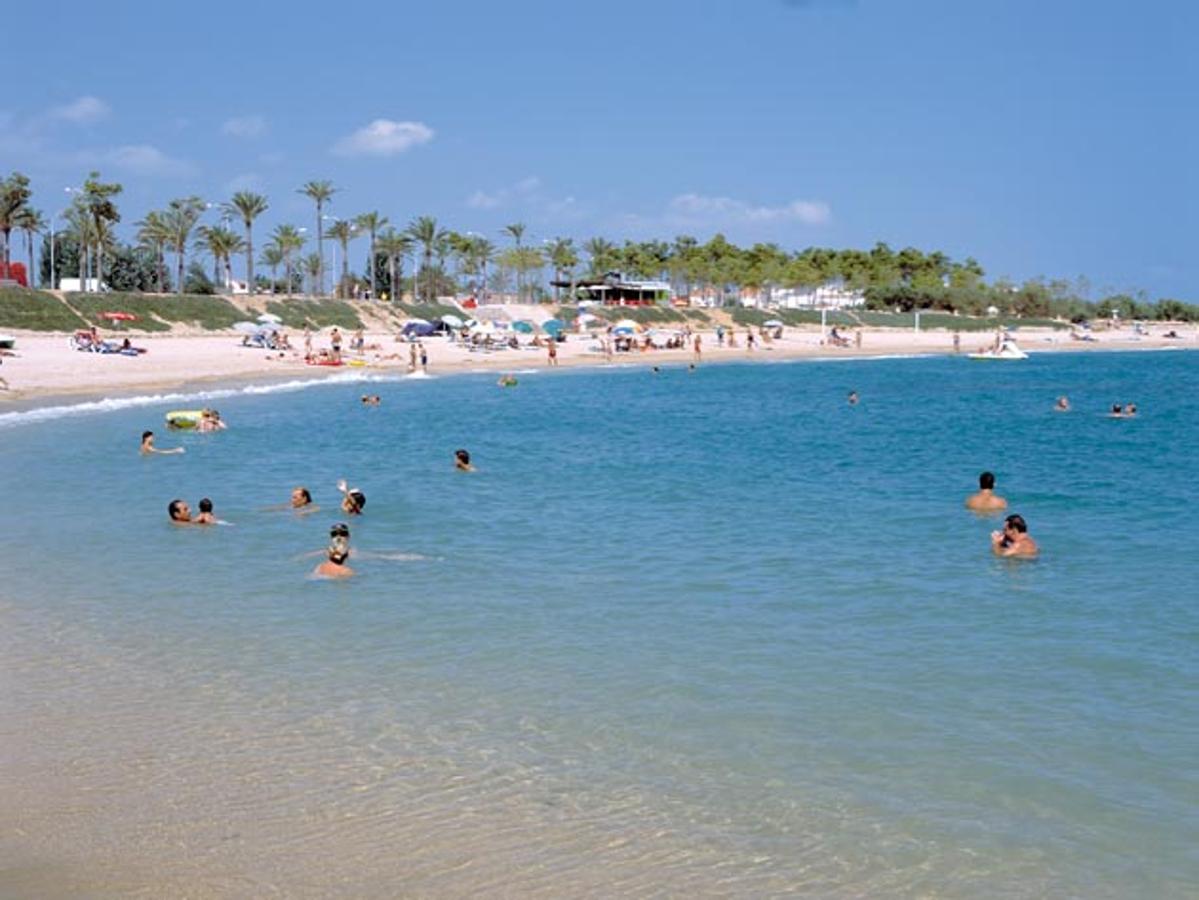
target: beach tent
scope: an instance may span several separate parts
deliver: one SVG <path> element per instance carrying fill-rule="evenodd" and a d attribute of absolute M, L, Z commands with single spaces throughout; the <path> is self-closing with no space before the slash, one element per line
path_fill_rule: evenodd
<path fill-rule="evenodd" d="M 412 320 L 404 324 L 402 330 L 402 334 L 407 337 L 415 336 L 420 337 L 427 337 L 433 335 L 436 330 L 435 326 L 430 322 L 423 320 Z"/>

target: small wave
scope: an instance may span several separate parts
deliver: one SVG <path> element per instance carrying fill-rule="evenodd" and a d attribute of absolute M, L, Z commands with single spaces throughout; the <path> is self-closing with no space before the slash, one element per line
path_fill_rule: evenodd
<path fill-rule="evenodd" d="M 223 388 L 190 392 L 174 392 L 107 398 L 70 404 L 40 407 L 16 412 L 0 413 L 0 428 L 20 426 L 81 415 L 98 414 L 154 405 L 177 405 L 235 397 L 293 392 L 319 386 L 369 382 L 395 382 L 401 380 L 397 377 L 359 373 L 345 373 L 323 378 L 293 380 L 268 384 L 258 384 L 235 388 Z"/>

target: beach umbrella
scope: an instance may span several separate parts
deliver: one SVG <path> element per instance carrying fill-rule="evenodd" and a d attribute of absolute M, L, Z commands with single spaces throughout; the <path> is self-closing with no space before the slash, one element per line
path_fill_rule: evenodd
<path fill-rule="evenodd" d="M 486 334 L 493 334 L 496 330 L 495 323 L 489 320 L 483 320 L 481 321 L 476 321 L 471 327 L 471 332 Z"/>
<path fill-rule="evenodd" d="M 784 323 L 780 320 L 776 319 L 770 319 L 763 323 L 764 327 L 768 327 L 772 328 L 783 327 Z"/>
<path fill-rule="evenodd" d="M 618 332 L 624 330 L 636 332 L 641 330 L 641 326 L 636 322 L 630 319 L 622 319 L 615 323 L 614 327 L 614 331 Z"/>
<path fill-rule="evenodd" d="M 241 321 L 233 324 L 232 329 L 244 334 L 256 334 L 262 329 L 263 325 L 259 323 L 247 321 Z"/>
<path fill-rule="evenodd" d="M 282 322 L 281 317 L 270 313 L 262 313 L 257 317 L 257 321 L 261 323 L 278 324 Z"/>
<path fill-rule="evenodd" d="M 565 324 L 561 319 L 554 318 L 544 321 L 541 325 L 542 329 L 548 333 L 555 336 L 565 328 Z"/>
<path fill-rule="evenodd" d="M 534 327 L 532 323 L 525 320 L 520 320 L 513 323 L 512 328 L 515 331 L 525 334 L 530 334 L 534 332 Z"/>
<path fill-rule="evenodd" d="M 584 312 L 578 315 L 577 320 L 580 323 L 586 323 L 595 321 L 599 321 L 599 317 L 593 314 Z"/>
<path fill-rule="evenodd" d="M 441 317 L 440 321 L 453 328 L 461 328 L 463 325 L 463 321 L 459 316 L 448 314 Z"/>

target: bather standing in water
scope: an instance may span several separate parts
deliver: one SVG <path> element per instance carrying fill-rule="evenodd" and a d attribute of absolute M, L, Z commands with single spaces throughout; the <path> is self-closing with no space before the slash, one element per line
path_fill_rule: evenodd
<path fill-rule="evenodd" d="M 968 509 L 977 512 L 994 512 L 1007 508 L 1007 500 L 994 493 L 995 477 L 993 473 L 986 471 L 979 475 L 979 491 L 967 498 L 965 504 Z"/>
<path fill-rule="evenodd" d="M 348 526 L 342 523 L 333 525 L 330 531 L 330 542 L 326 551 L 327 559 L 317 566 L 313 574 L 324 578 L 340 578 L 355 575 L 354 571 L 346 563 L 350 555 L 349 538 L 350 534 Z"/>
<path fill-rule="evenodd" d="M 185 449 L 181 447 L 166 449 L 159 449 L 154 446 L 154 433 L 151 431 L 145 431 L 142 435 L 140 450 L 141 454 L 157 454 L 161 455 L 180 454 L 184 453 Z"/>
<path fill-rule="evenodd" d="M 1017 514 L 1013 514 L 1006 517 L 1002 531 L 992 531 L 991 540 L 993 552 L 997 555 L 1007 557 L 1035 557 L 1039 551 L 1037 544 L 1027 532 L 1027 526 L 1023 517 Z"/>

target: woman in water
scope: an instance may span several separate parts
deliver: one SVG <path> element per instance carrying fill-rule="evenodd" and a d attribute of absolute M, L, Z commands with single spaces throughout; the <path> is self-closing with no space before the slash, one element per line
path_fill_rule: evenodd
<path fill-rule="evenodd" d="M 159 449 L 154 446 L 154 433 L 151 431 L 144 431 L 141 440 L 140 452 L 143 454 L 157 454 L 162 455 L 177 454 L 181 454 L 185 452 L 184 448 L 180 447 L 168 449 Z"/>
<path fill-rule="evenodd" d="M 471 463 L 470 453 L 464 449 L 457 449 L 454 454 L 455 460 L 455 468 L 460 471 L 472 472 L 475 469 Z"/>
<path fill-rule="evenodd" d="M 351 489 L 347 487 L 347 482 L 343 479 L 338 482 L 337 487 L 343 496 L 341 506 L 342 510 L 348 515 L 360 515 L 365 508 L 366 500 L 364 493 L 358 488 Z"/>

